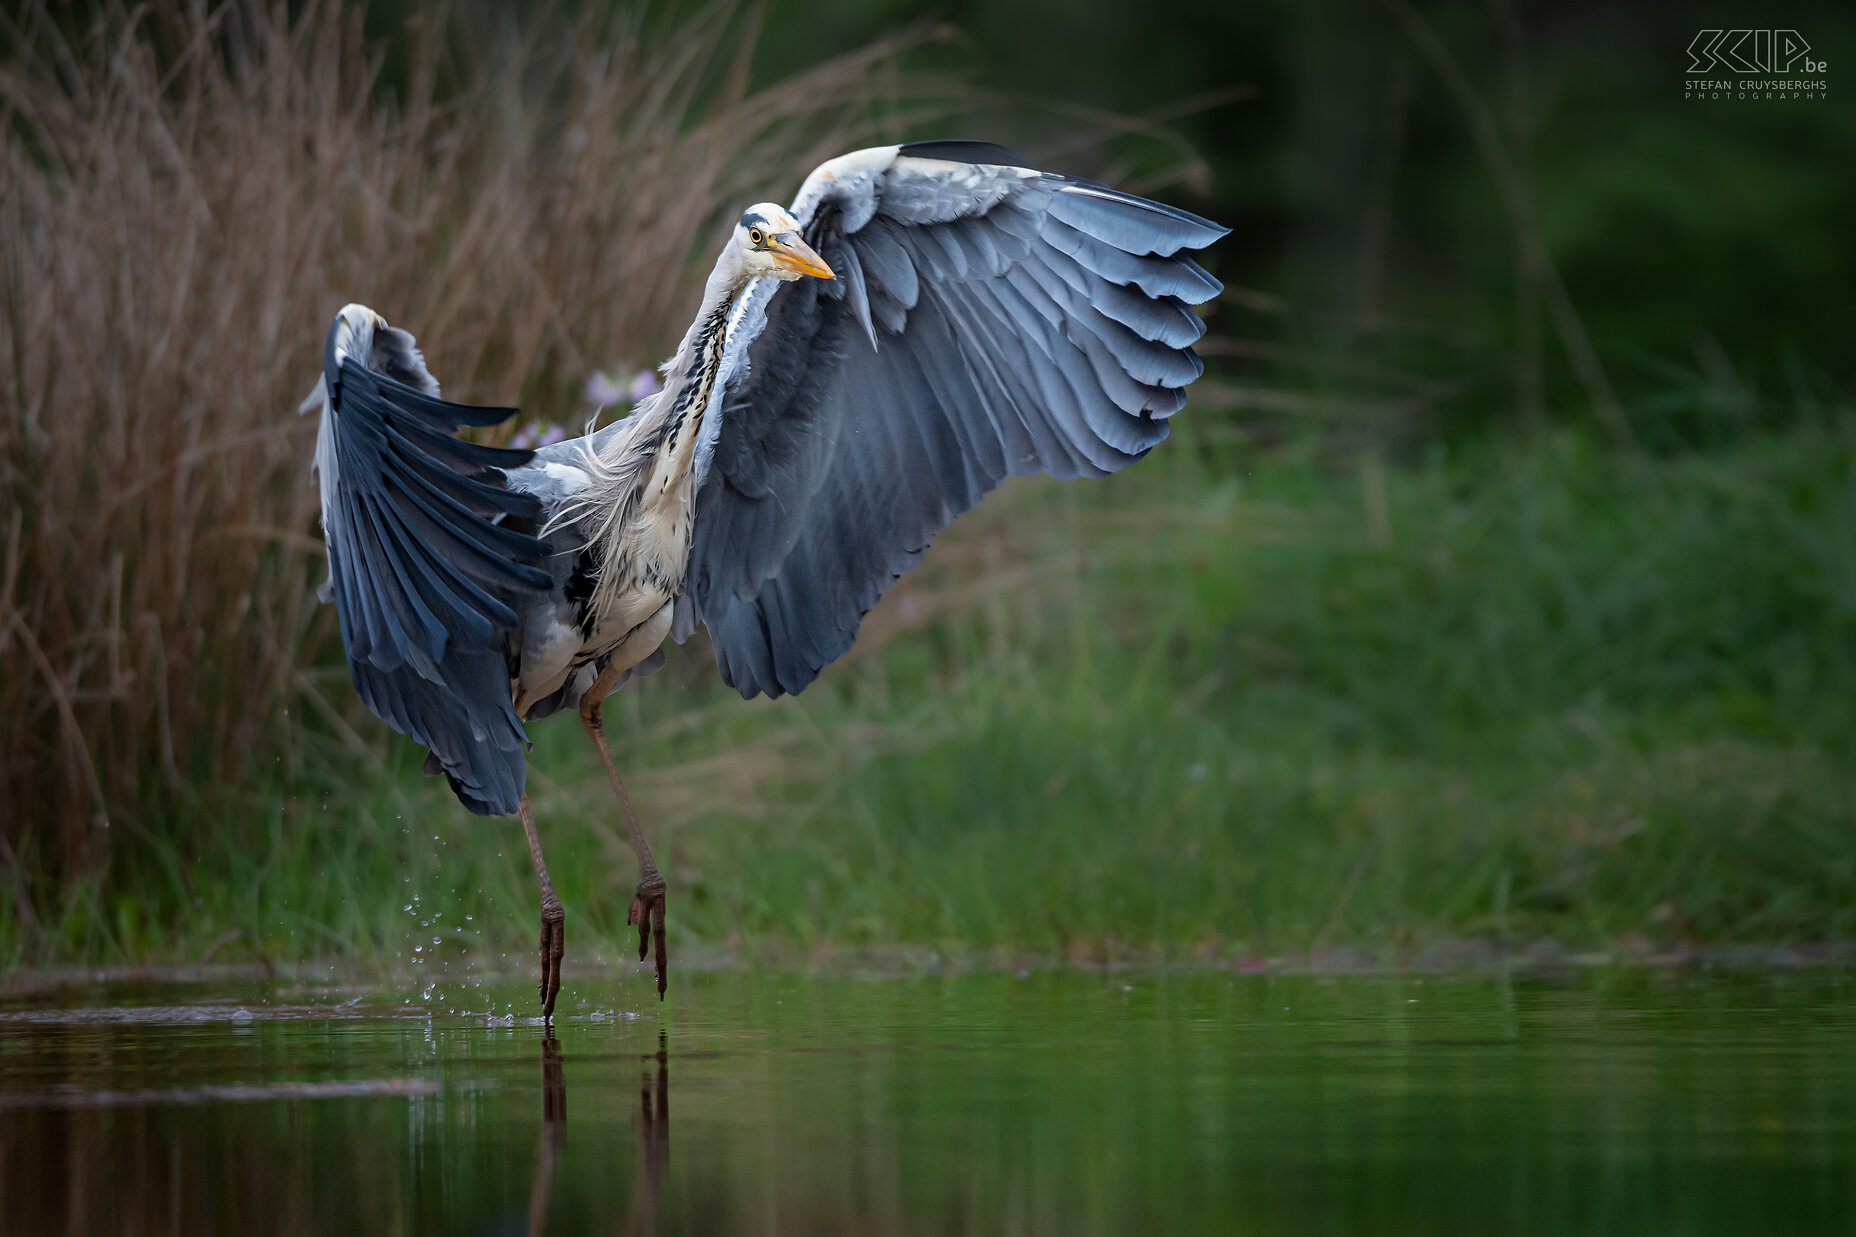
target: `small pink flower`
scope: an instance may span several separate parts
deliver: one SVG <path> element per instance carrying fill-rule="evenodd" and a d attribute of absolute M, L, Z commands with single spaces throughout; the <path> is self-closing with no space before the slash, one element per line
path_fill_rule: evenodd
<path fill-rule="evenodd" d="M 552 424 L 544 430 L 536 444 L 539 447 L 546 447 L 563 441 L 567 435 L 564 428 L 558 424 Z"/>
<path fill-rule="evenodd" d="M 629 401 L 634 405 L 649 397 L 658 393 L 663 389 L 657 373 L 649 368 L 643 368 L 632 380 L 626 392 Z"/>
<path fill-rule="evenodd" d="M 584 398 L 599 407 L 604 408 L 626 400 L 626 392 L 616 379 L 600 371 L 595 371 L 587 378 L 584 389 Z"/>
<path fill-rule="evenodd" d="M 531 423 L 515 431 L 508 442 L 509 448 L 519 450 L 531 449 L 535 444 L 538 436 L 538 428 L 536 424 Z"/>

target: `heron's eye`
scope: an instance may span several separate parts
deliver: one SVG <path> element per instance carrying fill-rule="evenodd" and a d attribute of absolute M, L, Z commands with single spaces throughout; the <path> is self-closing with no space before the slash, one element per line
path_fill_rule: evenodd
<path fill-rule="evenodd" d="M 749 238 L 752 245 L 759 247 L 763 244 L 764 238 L 763 233 L 757 228 L 751 228 L 749 231 Z"/>

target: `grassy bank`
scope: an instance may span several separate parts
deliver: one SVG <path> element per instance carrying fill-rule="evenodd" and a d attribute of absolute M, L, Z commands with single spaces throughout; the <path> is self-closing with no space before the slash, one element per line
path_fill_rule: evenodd
<path fill-rule="evenodd" d="M 412 23 L 392 45 L 398 70 L 385 80 L 386 46 L 368 44 L 359 6 L 216 6 L 50 5 L 39 0 L 0 26 L 0 688 L 0 882 L 85 880 L 114 862 L 122 833 L 156 834 L 194 788 L 240 782 L 292 748 L 293 714 L 347 711 L 304 672 L 335 659 L 333 617 L 312 596 L 322 569 L 307 464 L 315 423 L 291 412 L 315 380 L 326 326 L 342 304 L 359 299 L 416 333 L 449 395 L 481 403 L 519 403 L 532 419 L 578 424 L 595 411 L 579 394 L 590 373 L 670 351 L 733 209 L 796 184 L 811 167 L 880 131 L 875 97 L 945 98 L 895 63 L 900 37 L 750 89 L 753 29 L 724 6 L 692 6 L 673 21 L 647 22 L 637 13 L 562 15 L 526 30 L 456 16 Z"/>
<path fill-rule="evenodd" d="M 1737 442 L 1733 450 L 1657 458 L 1603 453 L 1570 436 L 1397 467 L 1280 455 L 1247 463 L 1179 441 L 1106 484 L 1013 486 L 943 537 L 924 564 L 869 616 L 860 648 L 800 699 L 744 704 L 716 682 L 701 648 L 679 650 L 668 670 L 608 706 L 610 730 L 669 875 L 675 944 L 745 954 L 873 945 L 1082 958 L 1125 947 L 1183 956 L 1281 954 L 1331 946 L 1403 949 L 1441 938 L 1592 943 L 1834 940 L 1856 933 L 1856 421 L 1829 418 Z M 291 773 L 253 768 L 235 817 L 149 835 L 34 925 L 0 905 L 0 958 L 98 960 L 340 956 L 404 968 L 430 958 L 525 961 L 532 939 L 534 888 L 516 825 L 467 817 L 400 739 L 307 726 Z M 535 728 L 534 799 L 579 958 L 622 956 L 634 862 L 580 729 L 562 718 Z M 166 836 L 223 839 L 198 852 Z"/>

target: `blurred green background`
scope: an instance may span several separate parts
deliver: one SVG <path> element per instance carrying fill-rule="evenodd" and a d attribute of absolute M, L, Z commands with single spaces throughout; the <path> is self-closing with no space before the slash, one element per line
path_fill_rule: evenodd
<path fill-rule="evenodd" d="M 1206 261 L 1228 290 L 1205 314 L 1207 374 L 1162 450 L 1108 483 L 1013 485 L 957 525 L 869 619 L 861 648 L 800 699 L 743 705 L 716 681 L 699 640 L 607 714 L 669 872 L 672 942 L 688 956 L 1219 960 L 1538 946 L 1649 954 L 1747 941 L 1842 942 L 1856 927 L 1856 418 L 1856 356 L 1843 337 L 1856 256 L 1856 116 L 1840 89 L 1856 12 L 1826 3 L 1766 17 L 1742 5 L 1445 3 L 824 3 L 725 9 L 508 12 L 375 3 L 349 25 L 358 54 L 381 67 L 352 94 L 387 115 L 467 97 L 521 50 L 633 38 L 637 73 L 712 31 L 668 139 L 803 147 L 805 133 L 756 129 L 755 102 L 824 62 L 905 31 L 844 104 L 877 140 L 950 133 L 1005 142 L 1047 167 L 1096 175 L 1196 210 L 1234 228 Z M 534 888 L 513 824 L 470 820 L 352 700 L 325 614 L 304 603 L 286 617 L 302 643 L 283 657 L 333 702 L 176 762 L 175 778 L 102 779 L 120 827 L 100 846 L 78 789 L 39 788 L 7 836 L 13 896 L 0 907 L 0 949 L 12 962 L 333 956 L 401 968 L 420 955 L 525 965 Z M 538 421 L 578 422 L 581 375 L 666 355 L 694 304 L 685 273 L 655 315 L 609 327 L 563 308 L 529 353 L 506 317 L 440 375 L 469 397 L 520 400 Z M 531 781 L 572 938 L 616 958 L 634 871 L 584 739 L 563 721 L 539 727 Z M 1687 47 L 1703 27 L 1794 27 L 1829 66 L 1821 98 L 1685 100 Z M 626 116 L 574 112 L 583 78 L 520 72 L 486 114 L 537 115 L 535 147 Z M 547 260 L 597 268 L 627 238 L 560 229 Z M 42 692 L 11 711 L 13 760 L 57 730 Z M 308 386 L 319 319 L 305 309 L 277 345 L 302 352 L 275 384 Z M 410 257 L 458 244 L 442 210 L 408 232 Z M 154 768 L 161 748 L 144 739 L 112 751 L 117 768 Z M 114 704 L 79 694 L 71 716 L 92 736 Z M 472 193 L 470 164 L 426 189 L 433 201 Z M 34 125 L 15 115 L 8 158 L 33 163 Z M 57 14 L 74 43 L 114 9 Z M 0 649 L 17 683 L 38 674 L 17 639 Z M 12 477 L 33 466 L 25 431 L 6 440 Z M 444 323 L 389 311 L 435 349 Z M 720 191 L 690 209 L 716 220 L 740 204 Z M 713 228 L 691 241 L 692 272 L 713 250 Z M 300 436 L 276 475 L 308 464 Z M 314 534 L 303 506 L 278 521 Z"/>
<path fill-rule="evenodd" d="M 1308 366 L 1257 363 L 1259 378 L 1321 391 L 1347 382 L 1335 364 L 1392 369 L 1366 399 L 1421 377 L 1450 385 L 1404 415 L 1382 408 L 1380 429 L 1424 435 L 1515 420 L 1515 364 L 1541 367 L 1541 407 L 1564 417 L 1582 401 L 1547 309 L 1531 325 L 1524 304 L 1542 295 L 1517 253 L 1524 243 L 1475 127 L 1490 123 L 1525 195 L 1533 223 L 1639 436 L 1685 443 L 1724 429 L 1696 409 L 1669 407 L 1692 381 L 1784 399 L 1815 382 L 1846 391 L 1854 363 L 1843 313 L 1856 271 L 1849 224 L 1856 111 L 1835 87 L 1822 99 L 1699 102 L 1683 98 L 1688 45 L 1700 29 L 1745 27 L 1756 19 L 1743 5 L 1659 3 L 1528 5 L 1509 0 L 1405 6 L 1370 3 L 1171 4 L 776 4 L 770 9 L 756 71 L 777 75 L 928 11 L 943 15 L 963 36 L 940 55 L 1023 104 L 975 116 L 977 132 L 1028 146 L 1062 146 L 1083 109 L 1159 118 L 1206 163 L 1184 200 L 1235 228 L 1218 255 L 1226 282 L 1263 294 L 1218 320 L 1223 330 L 1318 351 Z M 1856 29 L 1846 6 L 1799 5 L 1757 22 L 1794 28 L 1834 66 Z M 1136 177 L 1163 156 L 1151 141 L 1110 144 L 1112 166 Z M 1468 106 L 1422 43 L 1434 37 L 1477 100 Z"/>

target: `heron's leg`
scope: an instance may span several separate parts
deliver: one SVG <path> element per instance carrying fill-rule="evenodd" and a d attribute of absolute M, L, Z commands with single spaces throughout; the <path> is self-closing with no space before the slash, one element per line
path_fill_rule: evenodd
<path fill-rule="evenodd" d="M 664 928 L 666 884 L 655 864 L 648 844 L 612 759 L 603 730 L 602 705 L 622 671 L 609 665 L 583 695 L 580 707 L 581 719 L 602 760 L 610 783 L 625 818 L 640 866 L 641 875 L 628 914 L 628 922 L 639 929 L 640 962 L 644 960 L 651 944 L 652 933 L 656 934 L 655 963 L 658 993 L 662 1000 L 667 984 L 667 948 Z"/>
<path fill-rule="evenodd" d="M 528 798 L 524 794 L 518 805 L 539 887 L 541 908 L 539 993 L 543 1002 L 544 1019 L 551 1018 L 561 981 L 561 962 L 564 951 L 564 910 L 552 887 L 544 859 Z"/>

